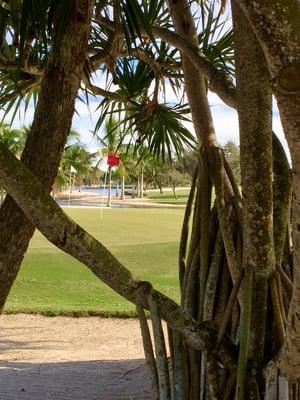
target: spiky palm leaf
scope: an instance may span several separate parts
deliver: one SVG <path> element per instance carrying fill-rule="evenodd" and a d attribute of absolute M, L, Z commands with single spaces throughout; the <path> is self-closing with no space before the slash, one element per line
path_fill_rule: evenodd
<path fill-rule="evenodd" d="M 198 24 L 199 32 L 199 42 L 201 50 L 216 67 L 227 71 L 233 72 L 233 37 L 230 22 L 220 11 L 220 2 L 215 0 L 200 2 L 200 13 L 198 18 L 202 22 Z M 160 13 L 156 12 L 155 17 L 151 19 L 143 6 L 143 1 L 135 0 L 123 0 L 124 17 L 127 27 L 131 34 L 131 41 L 135 37 L 139 37 L 141 41 L 143 37 L 141 33 L 141 29 L 147 33 L 157 51 L 157 39 L 154 39 L 151 30 L 152 25 L 158 26 L 171 27 L 170 23 L 170 19 L 165 19 L 159 18 Z M 156 2 L 156 7 L 159 7 L 159 2 Z M 169 13 L 164 8 L 164 12 Z"/>
<path fill-rule="evenodd" d="M 201 4 L 202 28 L 198 36 L 201 50 L 211 62 L 216 67 L 232 74 L 234 73 L 234 63 L 233 40 L 233 33 L 230 21 L 228 16 L 224 16 L 220 11 L 220 6 L 219 1 L 212 0 Z"/>
<path fill-rule="evenodd" d="M 131 139 L 127 146 L 133 145 L 135 152 L 140 149 L 147 148 L 154 157 L 164 160 L 167 158 L 172 159 L 174 152 L 178 156 L 182 155 L 186 147 L 193 147 L 195 144 L 195 139 L 193 135 L 188 129 L 184 127 L 183 123 L 191 121 L 185 115 L 189 114 L 189 110 L 186 106 L 162 104 L 146 100 L 140 103 L 136 103 L 130 106 L 126 111 L 125 115 L 118 125 L 121 131 L 126 132 L 131 134 Z"/>
<path fill-rule="evenodd" d="M 12 0 L 8 2 L 6 1 L 0 1 L 0 41 L 1 45 L 0 52 L 0 60 L 4 65 L 1 70 L 0 75 L 0 105 L 3 111 L 5 117 L 11 112 L 14 118 L 23 105 L 25 113 L 30 102 L 36 103 L 41 74 L 52 47 L 53 40 L 60 40 L 65 28 L 67 19 L 69 18 L 72 2 L 65 0 L 46 0 L 42 1 L 30 0 Z M 34 72 L 33 74 L 31 68 L 34 64 Z"/>
<path fill-rule="evenodd" d="M 132 125 L 132 130 L 137 136 L 136 145 L 136 149 L 141 146 L 147 147 L 150 153 L 155 157 L 163 160 L 172 159 L 174 152 L 179 158 L 183 153 L 187 147 L 193 147 L 195 144 L 195 138 L 192 134 L 182 123 L 191 121 L 185 115 L 189 113 L 189 110 L 186 106 L 162 104 L 150 102 L 145 102 L 140 105 L 134 114 L 131 115 Z"/>
<path fill-rule="evenodd" d="M 25 142 L 27 134 L 27 130 L 26 128 L 18 129 L 11 129 L 8 125 L 4 124 L 0 125 L 0 142 L 2 142 L 12 153 L 19 157 L 24 147 Z"/>
<path fill-rule="evenodd" d="M 132 60 L 124 58 L 119 60 L 116 71 L 115 75 L 120 89 L 120 92 L 129 98 L 133 99 L 137 96 L 141 95 L 143 92 L 147 91 L 154 77 L 154 73 L 150 66 L 141 61 L 133 59 Z"/>

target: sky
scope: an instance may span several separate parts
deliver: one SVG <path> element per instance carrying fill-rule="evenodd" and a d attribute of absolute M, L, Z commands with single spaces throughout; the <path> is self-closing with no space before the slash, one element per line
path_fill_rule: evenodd
<path fill-rule="evenodd" d="M 233 109 L 224 104 L 220 98 L 216 94 L 209 92 L 208 96 L 218 141 L 223 146 L 227 141 L 231 140 L 238 144 L 239 142 L 239 133 L 237 112 Z M 93 132 L 97 119 L 99 118 L 100 112 L 97 108 L 102 98 L 100 97 L 95 98 L 91 96 L 90 101 L 89 108 L 83 103 L 79 101 L 76 102 L 76 109 L 77 113 L 74 114 L 72 126 L 80 133 L 81 140 L 91 152 L 99 149 L 99 144 L 95 138 Z M 282 142 L 287 151 L 287 145 L 284 136 L 276 103 L 274 100 L 273 105 L 273 129 Z M 15 127 L 19 127 L 23 125 L 29 125 L 32 121 L 34 113 L 34 108 L 31 103 L 24 117 L 24 112 L 20 112 L 20 117 L 16 119 L 13 125 Z M 167 89 L 167 97 L 168 101 L 172 102 L 176 100 L 171 88 Z M 186 123 L 187 128 L 192 132 L 194 132 L 193 127 L 191 123 Z M 5 122 L 10 122 L 9 115 Z"/>

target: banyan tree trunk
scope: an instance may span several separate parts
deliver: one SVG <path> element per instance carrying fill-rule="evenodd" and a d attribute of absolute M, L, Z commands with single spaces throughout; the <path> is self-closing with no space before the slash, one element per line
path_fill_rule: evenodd
<path fill-rule="evenodd" d="M 94 0 L 81 0 L 73 4 L 73 8 L 63 34 L 59 40 L 53 40 L 53 48 L 41 85 L 41 90 L 31 129 L 21 158 L 22 162 L 27 166 L 43 184 L 49 193 L 56 177 L 61 157 L 70 128 L 74 111 L 75 98 L 79 87 L 87 49 L 87 44 L 90 31 L 90 25 Z M 12 285 L 15 279 L 35 228 L 11 197 L 7 196 L 0 209 L 0 309 L 2 310 Z"/>
<path fill-rule="evenodd" d="M 288 228 L 291 186 L 289 165 L 281 145 L 272 133 L 271 120 L 271 96 L 269 72 L 260 46 L 248 22 L 237 6 L 233 4 L 234 13 L 235 47 L 237 76 L 238 106 L 241 141 L 242 195 L 222 151 L 217 146 L 203 79 L 182 54 L 182 60 L 186 89 L 196 133 L 201 145 L 199 153 L 199 163 L 184 217 L 179 254 L 179 273 L 181 293 L 181 307 L 189 316 L 215 330 L 217 341 L 212 345 L 216 347 L 228 337 L 237 347 L 238 361 L 237 370 L 230 370 L 216 360 L 213 350 L 204 352 L 197 351 L 187 344 L 183 337 L 174 330 L 169 329 L 170 350 L 169 369 L 172 395 L 176 399 L 239 399 L 288 398 L 282 396 L 293 396 L 288 384 L 275 367 L 270 374 L 265 374 L 264 368 L 276 357 L 285 337 L 286 312 L 291 296 L 291 252 Z M 189 40 L 192 45 L 198 43 L 188 3 L 169 0 L 169 6 L 177 33 Z"/>

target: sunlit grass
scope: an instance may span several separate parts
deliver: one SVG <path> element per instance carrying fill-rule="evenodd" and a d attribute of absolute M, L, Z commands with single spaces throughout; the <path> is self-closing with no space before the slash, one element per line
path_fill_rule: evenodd
<path fill-rule="evenodd" d="M 169 191 L 164 191 L 161 195 L 159 191 L 147 191 L 146 196 L 153 202 L 169 204 L 175 204 L 182 205 L 186 204 L 190 190 L 189 188 L 185 189 L 177 190 L 174 192 L 176 193 L 176 197 L 174 196 L 173 191 L 167 190 Z"/>
<path fill-rule="evenodd" d="M 94 314 L 108 316 L 131 316 L 135 311 L 134 306 L 115 293 L 101 282 L 82 264 L 53 246 L 37 231 L 31 242 L 20 272 L 9 297 L 6 308 L 6 312 L 22 312 L 43 313 L 49 315 L 70 314 L 77 315 Z M 179 296 L 178 285 L 177 260 L 179 235 L 184 209 L 103 209 L 103 219 L 100 218 L 100 209 L 93 209 L 71 208 L 66 209 L 69 215 L 99 240 L 139 279 L 148 280 L 157 288 L 177 301 Z"/>

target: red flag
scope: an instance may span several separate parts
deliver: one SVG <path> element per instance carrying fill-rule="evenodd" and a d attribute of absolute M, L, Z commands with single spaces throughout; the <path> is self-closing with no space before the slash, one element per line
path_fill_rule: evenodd
<path fill-rule="evenodd" d="M 116 167 L 114 166 L 118 167 L 120 163 L 120 157 L 115 155 L 109 154 L 107 158 L 107 165 L 109 165 L 111 167 Z"/>

